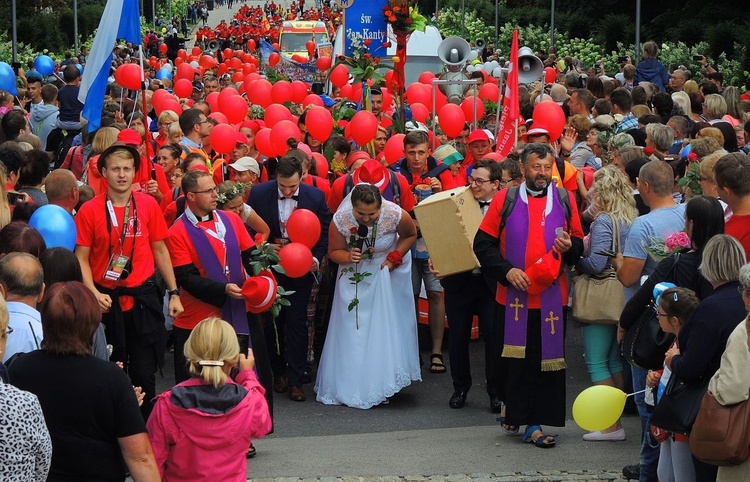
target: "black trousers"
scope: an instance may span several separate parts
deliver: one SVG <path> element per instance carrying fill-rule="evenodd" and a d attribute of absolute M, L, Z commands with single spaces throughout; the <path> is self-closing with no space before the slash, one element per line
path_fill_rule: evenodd
<path fill-rule="evenodd" d="M 123 313 L 125 332 L 125 340 L 126 356 L 123 364 L 134 386 L 140 386 L 145 395 L 140 411 L 146 421 L 152 410 L 156 392 L 155 379 L 158 363 L 158 349 L 164 348 L 153 344 L 143 344 L 136 330 L 133 318 L 133 311 L 129 310 Z"/>
<path fill-rule="evenodd" d="M 283 308 L 274 323 L 269 319 L 264 325 L 265 337 L 272 369 L 274 376 L 287 375 L 289 386 L 303 386 L 302 379 L 306 369 L 308 338 L 307 321 L 307 308 L 313 284 L 313 276 L 309 273 L 302 280 L 298 280 L 294 287 L 288 288 L 283 282 L 283 277 L 279 276 L 279 284 L 288 290 L 295 290 L 294 294 L 287 297 L 292 305 Z"/>

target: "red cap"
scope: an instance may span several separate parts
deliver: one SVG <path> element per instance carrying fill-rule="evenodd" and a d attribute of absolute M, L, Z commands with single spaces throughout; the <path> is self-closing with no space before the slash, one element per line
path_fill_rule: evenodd
<path fill-rule="evenodd" d="M 353 182 L 356 184 L 364 182 L 376 186 L 382 193 L 388 185 L 390 176 L 386 171 L 386 168 L 376 160 L 369 159 L 362 164 L 353 174 Z"/>
<path fill-rule="evenodd" d="M 471 144 L 472 142 L 479 141 L 490 141 L 488 134 L 482 129 L 477 129 L 470 133 L 468 140 L 468 144 Z"/>
<path fill-rule="evenodd" d="M 242 292 L 245 299 L 247 310 L 252 313 L 257 314 L 264 312 L 271 308 L 276 299 L 277 289 L 277 283 L 271 272 L 266 272 L 261 275 L 247 278 L 242 287 Z"/>
<path fill-rule="evenodd" d="M 366 151 L 354 151 L 346 158 L 346 166 L 348 170 L 356 161 L 363 159 L 368 160 L 372 159 Z"/>
<path fill-rule="evenodd" d="M 246 145 L 249 141 L 247 137 L 242 133 L 237 131 L 236 136 L 236 143 L 238 144 L 242 144 Z"/>
<path fill-rule="evenodd" d="M 246 120 L 241 123 L 239 127 L 242 128 L 247 128 L 253 131 L 254 134 L 257 134 L 261 128 L 260 124 L 256 121 L 252 120 Z"/>
<path fill-rule="evenodd" d="M 540 126 L 536 126 L 532 124 L 532 125 L 526 133 L 521 136 L 524 141 L 526 142 L 529 136 L 542 135 L 547 135 L 549 138 L 549 132 L 546 127 Z"/>
<path fill-rule="evenodd" d="M 139 132 L 134 129 L 126 128 L 128 129 L 124 129 L 118 133 L 117 140 L 125 144 L 135 146 L 139 146 L 142 144 L 143 140 Z"/>
<path fill-rule="evenodd" d="M 554 248 L 539 259 L 525 270 L 526 275 L 530 278 L 531 284 L 527 291 L 529 294 L 536 295 L 540 294 L 545 290 L 550 287 L 555 280 L 559 277 L 561 265 L 561 255 Z"/>

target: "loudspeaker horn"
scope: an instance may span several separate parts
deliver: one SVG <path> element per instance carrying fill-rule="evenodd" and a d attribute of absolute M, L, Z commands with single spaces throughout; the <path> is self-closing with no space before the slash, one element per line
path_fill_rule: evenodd
<path fill-rule="evenodd" d="M 468 60 L 471 50 L 469 43 L 465 39 L 455 36 L 451 36 L 442 41 L 438 48 L 438 55 L 440 59 L 446 66 L 449 72 L 457 72 L 461 70 L 463 66 Z"/>
<path fill-rule="evenodd" d="M 522 47 L 519 49 L 518 60 L 519 83 L 529 83 L 540 79 L 543 71 L 543 63 L 533 52 L 529 47 Z"/>
<path fill-rule="evenodd" d="M 218 50 L 220 46 L 218 41 L 214 39 L 209 42 L 208 47 L 206 51 L 209 55 L 214 53 Z"/>
<path fill-rule="evenodd" d="M 455 104 L 460 105 L 463 100 L 464 95 L 472 86 L 468 83 L 462 83 L 468 79 L 465 74 L 461 72 L 445 72 L 440 78 L 440 80 L 446 80 L 458 82 L 454 84 L 439 84 L 438 86 L 441 92 L 446 95 L 448 102 Z"/>
<path fill-rule="evenodd" d="M 485 45 L 485 40 L 481 38 L 480 38 L 475 41 L 475 46 L 480 49 L 483 49 Z"/>

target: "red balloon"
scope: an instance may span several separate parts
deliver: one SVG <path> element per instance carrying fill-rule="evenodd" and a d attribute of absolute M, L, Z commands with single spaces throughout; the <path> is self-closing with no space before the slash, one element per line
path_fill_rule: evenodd
<path fill-rule="evenodd" d="M 306 49 L 311 58 L 315 50 L 316 46 L 315 42 L 312 40 L 310 40 L 306 42 Z"/>
<path fill-rule="evenodd" d="M 478 95 L 480 99 L 487 100 L 497 103 L 499 99 L 500 90 L 498 85 L 491 83 L 485 83 L 479 90 Z"/>
<path fill-rule="evenodd" d="M 445 134 L 449 137 L 454 138 L 460 135 L 466 121 L 466 118 L 463 111 L 460 106 L 448 103 L 439 110 L 438 117 L 439 125 Z"/>
<path fill-rule="evenodd" d="M 140 65 L 131 63 L 122 65 L 115 70 L 115 78 L 118 84 L 125 88 L 132 90 L 137 90 L 141 89 L 142 73 Z"/>
<path fill-rule="evenodd" d="M 349 97 L 353 102 L 357 103 L 361 102 L 363 95 L 363 87 L 361 83 L 357 83 L 355 84 L 351 84 L 352 86 L 351 93 Z"/>
<path fill-rule="evenodd" d="M 191 51 L 191 54 L 194 56 L 198 56 L 202 53 L 202 49 L 200 47 L 196 46 L 194 46 Z"/>
<path fill-rule="evenodd" d="M 484 103 L 479 99 L 476 100 L 476 119 L 474 119 L 474 101 L 475 97 L 470 97 L 463 100 L 461 104 L 461 107 L 468 122 L 478 121 L 484 117 L 485 110 Z"/>
<path fill-rule="evenodd" d="M 352 84 L 345 84 L 340 90 L 340 96 L 343 98 L 347 99 L 351 99 L 352 97 L 353 88 Z"/>
<path fill-rule="evenodd" d="M 254 104 L 259 105 L 264 108 L 266 108 L 273 103 L 271 97 L 272 85 L 267 79 L 260 79 L 255 81 L 251 84 L 246 86 L 246 92 L 250 101 Z"/>
<path fill-rule="evenodd" d="M 310 248 L 300 243 L 292 243 L 286 245 L 279 251 L 280 263 L 289 278 L 298 278 L 303 276 L 310 272 L 313 264 L 313 257 Z"/>
<path fill-rule="evenodd" d="M 222 110 L 231 124 L 236 124 L 242 122 L 247 116 L 249 107 L 245 99 L 238 95 L 236 95 L 231 97 L 224 102 L 225 109 Z M 221 103 L 221 97 L 219 99 Z"/>
<path fill-rule="evenodd" d="M 344 138 L 348 141 L 352 141 L 351 130 L 351 123 L 347 122 L 344 127 Z"/>
<path fill-rule="evenodd" d="M 544 67 L 545 79 L 545 83 L 554 83 L 557 75 L 554 68 L 550 67 L 546 67 L 545 69 Z"/>
<path fill-rule="evenodd" d="M 269 56 L 269 62 L 270 66 L 275 66 L 279 63 L 281 59 L 280 55 L 276 52 L 272 52 Z"/>
<path fill-rule="evenodd" d="M 229 59 L 234 56 L 234 52 L 233 50 L 229 48 L 225 48 L 222 52 L 223 58 L 225 60 Z"/>
<path fill-rule="evenodd" d="M 532 116 L 533 124 L 538 127 L 544 127 L 548 130 L 551 140 L 557 140 L 561 135 L 565 126 L 565 115 L 561 107 L 555 102 L 550 100 L 541 102 L 535 106 Z"/>
<path fill-rule="evenodd" d="M 372 112 L 363 110 L 356 113 L 352 118 L 350 123 L 352 138 L 359 145 L 365 145 L 374 139 L 377 134 L 378 124 L 377 118 L 375 116 Z"/>
<path fill-rule="evenodd" d="M 237 84 L 238 84 L 244 81 L 244 76 L 243 72 L 239 71 L 241 72 L 236 72 L 232 77 L 232 81 Z"/>
<path fill-rule="evenodd" d="M 183 110 L 181 104 L 177 100 L 171 97 L 161 103 L 161 111 L 156 110 L 157 115 L 160 115 L 163 111 L 168 110 L 175 112 L 178 116 L 181 115 Z"/>
<path fill-rule="evenodd" d="M 254 51 L 256 48 L 256 43 L 254 39 L 249 39 L 247 42 L 247 47 L 249 51 Z"/>
<path fill-rule="evenodd" d="M 220 124 L 225 124 L 229 123 L 227 116 L 220 112 L 212 112 L 208 117 L 215 120 Z"/>
<path fill-rule="evenodd" d="M 216 112 L 220 111 L 218 100 L 219 96 L 219 92 L 213 92 L 207 95 L 205 101 L 209 104 L 212 112 Z"/>
<path fill-rule="evenodd" d="M 153 67 L 157 67 L 159 65 L 158 60 L 155 56 L 151 56 L 149 59 L 149 65 Z"/>
<path fill-rule="evenodd" d="M 176 57 L 174 61 L 174 65 L 177 66 L 181 65 L 184 61 L 185 60 L 181 57 Z"/>
<path fill-rule="evenodd" d="M 175 79 L 180 79 L 182 78 L 187 79 L 192 82 L 194 74 L 194 69 L 188 62 L 184 62 L 177 66 L 176 72 Z"/>
<path fill-rule="evenodd" d="M 287 229 L 290 240 L 294 243 L 300 243 L 311 249 L 315 246 L 319 239 L 321 234 L 321 224 L 319 219 L 316 214 L 309 210 L 305 209 L 296 209 L 289 217 L 287 223 Z"/>
<path fill-rule="evenodd" d="M 421 123 L 425 123 L 427 118 L 430 114 L 430 111 L 423 104 L 415 103 L 410 105 L 411 110 L 413 119 Z"/>
<path fill-rule="evenodd" d="M 177 55 L 180 59 L 181 57 L 183 61 L 187 59 L 187 53 L 185 49 L 179 49 Z"/>
<path fill-rule="evenodd" d="M 432 83 L 432 79 L 434 79 L 437 77 L 431 72 L 425 71 L 419 76 L 418 81 L 423 84 L 432 86 L 431 85 Z"/>
<path fill-rule="evenodd" d="M 235 146 L 237 136 L 236 132 L 232 126 L 227 124 L 219 124 L 212 129 L 209 136 L 210 144 L 217 153 L 222 154 L 230 153 Z"/>
<path fill-rule="evenodd" d="M 410 105 L 416 103 L 423 104 L 429 111 L 432 106 L 431 88 L 421 83 L 411 83 L 406 90 L 407 101 Z"/>
<path fill-rule="evenodd" d="M 300 143 L 302 139 L 301 133 L 296 123 L 289 120 L 281 120 L 271 128 L 271 142 L 275 151 L 275 155 L 283 157 L 290 148 L 288 142 L 289 138 L 294 138 Z"/>
<path fill-rule="evenodd" d="M 255 139 L 255 145 L 261 154 L 267 157 L 275 157 L 276 153 L 270 138 L 271 132 L 271 128 L 263 128 L 256 134 Z"/>
<path fill-rule="evenodd" d="M 393 164 L 397 162 L 404 157 L 404 147 L 403 140 L 406 134 L 394 134 L 391 138 L 387 140 L 383 153 L 389 165 Z"/>
<path fill-rule="evenodd" d="M 253 72 L 251 73 L 246 73 L 245 80 L 245 82 L 252 82 L 261 78 L 260 74 L 256 73 L 258 72 Z"/>
<path fill-rule="evenodd" d="M 333 117 L 330 111 L 329 111 L 323 107 L 316 107 L 311 108 L 307 113 L 305 123 L 308 133 L 321 143 L 326 141 L 331 135 L 334 125 Z"/>
<path fill-rule="evenodd" d="M 442 107 L 448 103 L 448 101 L 446 95 L 444 94 L 439 90 L 437 90 L 436 93 L 436 99 L 435 112 L 439 112 Z"/>
<path fill-rule="evenodd" d="M 220 111 L 226 113 L 228 109 L 227 101 L 234 96 L 238 96 L 239 92 L 235 89 L 231 87 L 226 87 L 220 91 L 218 98 L 218 105 Z"/>
<path fill-rule="evenodd" d="M 324 71 L 330 69 L 332 64 L 332 58 L 329 56 L 323 56 L 318 58 L 316 64 L 317 68 L 321 71 Z"/>
<path fill-rule="evenodd" d="M 284 80 L 280 80 L 273 84 L 271 91 L 271 98 L 274 103 L 282 104 L 288 102 L 292 100 L 292 94 L 293 96 L 292 88 L 290 83 Z"/>
<path fill-rule="evenodd" d="M 317 174 L 320 177 L 324 177 L 324 178 L 328 175 L 329 171 L 329 166 L 328 162 L 324 156 L 320 153 L 314 152 L 312 156 L 315 163 Z"/>
<path fill-rule="evenodd" d="M 319 95 L 313 94 L 308 94 L 302 102 L 303 108 L 306 108 L 310 105 L 314 105 L 322 107 L 324 107 L 324 104 L 322 99 L 321 99 Z"/>
<path fill-rule="evenodd" d="M 181 78 L 177 80 L 176 79 L 173 89 L 174 94 L 181 98 L 187 98 L 191 97 L 193 90 L 193 86 L 191 81 L 185 78 Z"/>
<path fill-rule="evenodd" d="M 237 57 L 234 57 L 230 59 L 230 67 L 235 70 L 238 70 L 242 68 L 242 63 L 243 65 L 242 59 L 241 59 Z"/>
<path fill-rule="evenodd" d="M 280 104 L 270 104 L 266 109 L 264 118 L 266 125 L 272 128 L 278 123 L 283 120 L 292 121 L 293 116 L 289 110 L 284 106 Z"/>
<path fill-rule="evenodd" d="M 304 82 L 296 80 L 291 83 L 292 95 L 292 103 L 299 104 L 303 102 L 308 93 L 308 85 Z"/>
<path fill-rule="evenodd" d="M 349 79 L 349 72 L 347 67 L 343 64 L 339 64 L 331 71 L 329 75 L 329 79 L 333 85 L 340 88 L 347 84 Z"/>
<path fill-rule="evenodd" d="M 165 89 L 157 89 L 152 96 L 151 100 L 151 104 L 155 110 L 159 109 L 164 100 L 168 98 L 172 98 L 171 94 Z"/>
<path fill-rule="evenodd" d="M 210 69 L 216 67 L 218 64 L 217 60 L 212 56 L 210 55 L 202 55 L 199 60 L 199 64 L 206 69 Z"/>

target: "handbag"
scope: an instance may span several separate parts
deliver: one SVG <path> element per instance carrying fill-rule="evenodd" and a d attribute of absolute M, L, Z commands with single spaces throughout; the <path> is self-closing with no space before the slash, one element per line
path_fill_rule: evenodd
<path fill-rule="evenodd" d="M 706 463 L 719 466 L 738 465 L 742 463 L 750 457 L 750 401 L 746 400 L 729 406 L 720 405 L 711 392 L 707 391 L 703 397 L 699 411 L 691 432 L 689 441 L 691 451 L 695 457 Z"/>
<path fill-rule="evenodd" d="M 632 365 L 645 370 L 662 370 L 665 354 L 676 338 L 674 334 L 664 332 L 658 322 L 656 303 L 652 300 L 633 325 L 626 333 L 621 346 L 621 352 L 626 361 Z M 667 278 L 672 279 L 680 255 L 676 253 L 674 261 Z"/>
<path fill-rule="evenodd" d="M 710 377 L 703 377 L 696 381 L 689 383 L 680 380 L 676 374 L 672 373 L 661 399 L 657 403 L 651 416 L 651 424 L 673 433 L 689 435 L 698 414 L 702 399 L 707 390 Z"/>
<path fill-rule="evenodd" d="M 624 289 L 622 284 L 618 279 L 615 271 L 611 265 L 598 274 L 584 274 L 576 278 L 573 296 L 573 317 L 583 323 L 611 325 L 617 325 L 625 303 L 624 298 Z M 620 232 L 619 222 L 613 218 L 612 252 L 618 252 Z"/>

